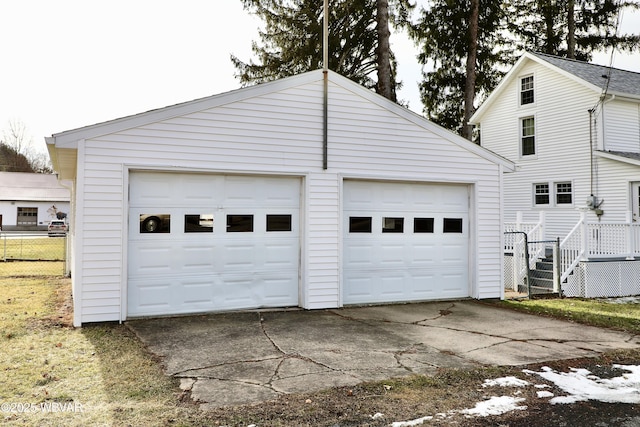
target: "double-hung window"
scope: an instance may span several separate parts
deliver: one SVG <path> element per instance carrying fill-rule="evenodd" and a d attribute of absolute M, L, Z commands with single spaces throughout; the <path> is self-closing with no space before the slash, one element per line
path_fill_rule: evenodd
<path fill-rule="evenodd" d="M 572 182 L 568 181 L 560 181 L 554 182 L 533 183 L 533 202 L 534 206 L 539 207 L 562 206 L 571 205 L 573 204 L 573 193 Z"/>
<path fill-rule="evenodd" d="M 572 182 L 559 182 L 555 183 L 556 189 L 556 205 L 568 204 L 573 204 L 572 197 Z"/>
<path fill-rule="evenodd" d="M 527 117 L 521 119 L 521 156 L 530 156 L 536 154 L 535 133 L 535 121 L 534 117 Z"/>
<path fill-rule="evenodd" d="M 534 80 L 533 76 L 528 76 L 521 78 L 520 83 L 521 83 L 520 88 L 520 105 L 530 104 L 534 103 Z"/>
<path fill-rule="evenodd" d="M 549 205 L 550 200 L 549 193 L 549 183 L 541 183 L 539 184 L 534 184 L 534 190 L 535 192 L 534 197 L 534 201 L 536 206 L 543 205 Z"/>

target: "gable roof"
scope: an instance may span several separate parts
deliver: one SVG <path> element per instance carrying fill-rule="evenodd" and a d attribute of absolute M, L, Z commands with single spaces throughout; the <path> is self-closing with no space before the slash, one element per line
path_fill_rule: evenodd
<path fill-rule="evenodd" d="M 620 94 L 640 96 L 640 73 L 575 60 L 539 53 L 533 53 L 531 54 L 597 87 L 601 90 L 605 88 L 607 80 L 610 72 L 610 79 L 607 92 Z"/>
<path fill-rule="evenodd" d="M 310 83 L 320 82 L 325 78 L 322 69 L 284 78 L 274 81 L 255 85 L 138 114 L 59 133 L 45 139 L 54 167 L 61 175 L 63 179 L 73 179 L 75 172 L 76 153 L 79 141 L 109 134 L 196 112 Z M 330 83 L 342 87 L 387 110 L 415 124 L 472 153 L 493 163 L 502 165 L 505 171 L 515 171 L 515 166 L 511 161 L 468 140 L 387 99 L 339 74 L 329 71 L 328 78 Z"/>
<path fill-rule="evenodd" d="M 569 59 L 541 53 L 525 52 L 514 65 L 490 95 L 478 109 L 470 119 L 470 123 L 475 124 L 480 122 L 481 118 L 491 105 L 500 95 L 512 80 L 516 78 L 526 64 L 532 61 L 547 67 L 588 88 L 596 94 L 601 94 L 606 87 L 608 94 L 632 98 L 640 100 L 640 73 Z M 607 80 L 609 76 L 609 83 L 607 88 Z"/>
<path fill-rule="evenodd" d="M 70 191 L 59 184 L 56 176 L 51 174 L 45 174 L 21 172 L 0 172 L 0 181 L 2 184 L 0 187 L 0 200 L 5 201 L 53 201 L 57 202 L 66 201 L 70 201 Z"/>

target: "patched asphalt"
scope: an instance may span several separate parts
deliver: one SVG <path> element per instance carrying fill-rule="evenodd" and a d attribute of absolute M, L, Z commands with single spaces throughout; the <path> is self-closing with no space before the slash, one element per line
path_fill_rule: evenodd
<path fill-rule="evenodd" d="M 128 325 L 152 352 L 162 358 L 166 374 L 180 379 L 182 388 L 206 409 L 225 406 L 259 402 L 276 398 L 283 394 L 317 391 L 337 386 L 351 386 L 362 382 L 418 374 L 433 375 L 439 367 L 461 368 L 485 365 L 508 365 L 512 366 L 583 357 L 594 357 L 608 350 L 640 347 L 640 336 L 517 312 L 469 300 L 318 310 L 252 311 L 127 321 Z"/>

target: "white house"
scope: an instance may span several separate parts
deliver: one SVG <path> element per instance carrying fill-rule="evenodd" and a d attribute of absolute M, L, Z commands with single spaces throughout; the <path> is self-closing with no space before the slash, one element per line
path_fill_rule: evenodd
<path fill-rule="evenodd" d="M 49 222 L 60 217 L 66 218 L 70 208 L 70 190 L 60 185 L 55 175 L 20 172 L 0 172 L 0 231 L 25 231 L 46 230 Z"/>
<path fill-rule="evenodd" d="M 516 224 L 541 222 L 542 239 L 561 239 L 564 246 L 576 251 L 564 267 L 564 281 L 580 261 L 608 258 L 631 259 L 640 255 L 640 235 L 633 225 L 640 217 L 640 73 L 636 73 L 538 53 L 525 53 L 474 115 L 470 121 L 480 128 L 481 145 L 514 162 L 517 172 L 504 177 L 504 202 L 505 222 Z M 635 287 L 622 293 L 640 293 L 640 280 L 633 280 Z M 617 265 L 622 269 L 637 268 L 625 263 Z"/>
<path fill-rule="evenodd" d="M 46 143 L 60 179 L 72 183 L 72 271 L 75 324 L 150 316 L 270 307 L 334 308 L 344 305 L 459 298 L 501 298 L 503 294 L 501 271 L 502 208 L 501 191 L 503 172 L 514 170 L 512 163 L 446 130 L 333 72 L 328 72 L 326 108 L 323 71 L 316 71 L 53 135 Z"/>

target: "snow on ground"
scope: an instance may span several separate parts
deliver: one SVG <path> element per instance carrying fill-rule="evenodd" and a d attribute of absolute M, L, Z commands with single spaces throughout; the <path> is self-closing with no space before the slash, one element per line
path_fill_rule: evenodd
<path fill-rule="evenodd" d="M 510 387 L 508 386 L 517 387 L 523 387 L 529 385 L 530 383 L 524 380 L 522 380 L 513 376 L 508 376 L 510 377 L 499 378 L 491 380 L 485 380 L 482 386 L 485 387 L 497 386 Z"/>
<path fill-rule="evenodd" d="M 617 403 L 640 404 L 640 365 L 623 365 L 613 364 L 612 368 L 622 370 L 623 374 L 617 377 L 603 379 L 584 369 L 577 369 L 571 368 L 569 373 L 558 372 L 548 367 L 543 367 L 540 372 L 528 370 L 522 370 L 525 374 L 538 376 L 553 384 L 568 394 L 564 396 L 556 396 L 551 392 L 543 389 L 548 388 L 549 384 L 535 384 L 512 376 L 494 379 L 484 380 L 483 387 L 515 387 L 520 388 L 533 385 L 537 390 L 537 398 L 550 398 L 549 403 L 554 404 L 562 403 L 567 404 L 583 401 L 594 400 L 610 403 Z M 510 396 L 493 397 L 478 403 L 474 408 L 451 411 L 446 414 L 435 414 L 440 418 L 459 413 L 468 417 L 475 416 L 481 416 L 500 415 L 515 410 L 526 410 L 527 406 L 519 406 L 518 403 L 527 399 Z M 426 416 L 412 420 L 391 423 L 391 427 L 409 427 L 421 425 L 435 417 Z M 512 394 L 520 394 L 520 389 Z"/>
<path fill-rule="evenodd" d="M 527 406 L 519 406 L 516 404 L 527 399 L 524 398 L 516 398 L 508 396 L 501 396 L 499 397 L 492 397 L 488 400 L 482 402 L 478 402 L 474 408 L 461 410 L 459 412 L 466 415 L 481 416 L 498 415 L 515 410 L 523 410 L 527 409 Z"/>
<path fill-rule="evenodd" d="M 580 401 L 595 400 L 610 403 L 626 403 L 635 404 L 640 403 L 640 365 L 613 365 L 614 368 L 629 372 L 618 377 L 606 379 L 601 379 L 585 369 L 573 369 L 568 373 L 558 372 L 544 366 L 541 373 L 528 370 L 523 372 L 537 375 L 553 383 L 569 395 L 555 397 L 549 401 L 553 404 L 560 403 L 571 403 Z"/>

